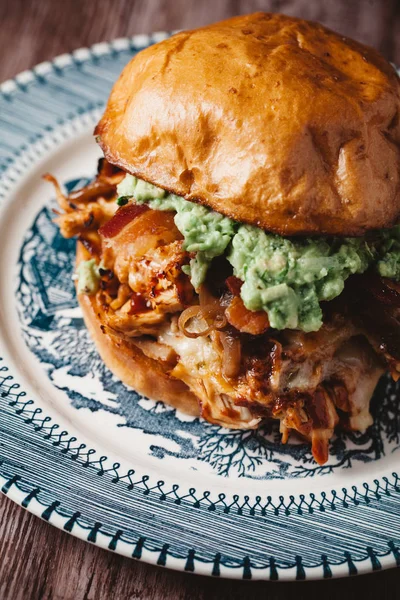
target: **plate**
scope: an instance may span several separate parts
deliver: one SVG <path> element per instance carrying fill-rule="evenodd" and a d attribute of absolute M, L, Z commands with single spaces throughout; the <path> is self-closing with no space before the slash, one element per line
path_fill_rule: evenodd
<path fill-rule="evenodd" d="M 84 328 L 71 280 L 75 242 L 61 238 L 53 222 L 54 191 L 40 176 L 51 171 L 71 191 L 93 176 L 100 153 L 92 137 L 93 126 L 102 111 L 111 86 L 128 60 L 139 50 L 167 36 L 166 32 L 100 44 L 55 58 L 2 84 L 0 94 L 0 235 L 2 251 L 0 257 L 0 486 L 5 494 L 36 515 L 82 539 L 121 554 L 171 568 L 220 577 L 281 580 L 329 578 L 383 569 L 400 564 L 400 484 L 398 470 L 400 451 L 400 418 L 399 387 L 385 377 L 380 383 L 373 400 L 374 424 L 365 434 L 341 434 L 332 441 L 330 461 L 322 467 L 314 464 L 308 445 L 294 440 L 282 446 L 275 425 L 258 432 L 230 431 L 185 415 L 126 388 L 104 367 Z"/>

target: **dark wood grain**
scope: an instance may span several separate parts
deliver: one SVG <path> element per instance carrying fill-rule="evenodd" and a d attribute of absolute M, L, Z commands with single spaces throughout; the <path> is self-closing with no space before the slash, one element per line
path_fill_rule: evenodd
<path fill-rule="evenodd" d="M 233 15 L 259 10 L 284 12 L 288 14 L 316 20 L 340 32 L 377 47 L 389 59 L 400 63 L 400 0 L 135 0 L 64 0 L 59 2 L 50 0 L 0 0 L 0 21 L 1 25 L 0 46 L 0 81 L 13 76 L 21 71 L 61 53 L 72 51 L 78 47 L 117 37 L 153 31 L 195 27 Z"/>
<path fill-rule="evenodd" d="M 373 598 L 392 599 L 399 597 L 400 570 L 381 573 L 348 580 L 299 584 L 279 584 L 223 581 L 174 572 L 125 559 L 84 543 L 48 525 L 1 496 L 0 501 L 0 600 L 37 600 L 170 599 L 234 599 L 238 598 L 301 599 Z M 236 14 L 259 10 L 278 11 L 319 21 L 330 27 L 376 47 L 389 59 L 400 64 L 400 0 L 112 0 L 0 0 L 0 82 L 38 63 L 75 48 L 118 37 L 157 30 L 193 27 Z"/>
<path fill-rule="evenodd" d="M 65 533 L 57 530 L 13 504 L 9 499 L 0 497 L 0 600 L 101 600 L 105 599 L 208 600 L 215 598 L 222 600 L 234 600 L 240 598 L 278 600 L 300 600 L 305 597 L 309 600 L 363 599 L 376 598 L 395 600 L 400 582 L 400 570 L 391 571 L 344 580 L 298 583 L 241 582 L 220 580 L 175 572 L 147 565 L 115 555 L 80 541 Z"/>

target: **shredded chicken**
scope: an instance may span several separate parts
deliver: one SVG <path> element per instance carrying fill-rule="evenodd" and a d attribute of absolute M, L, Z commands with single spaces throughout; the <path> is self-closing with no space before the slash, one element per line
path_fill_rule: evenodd
<path fill-rule="evenodd" d="M 173 213 L 156 211 L 133 203 L 117 208 L 115 186 L 125 174 L 102 160 L 96 179 L 85 188 L 67 196 L 63 194 L 54 177 L 46 176 L 55 186 L 61 212 L 55 219 L 65 237 L 77 236 L 100 265 L 101 283 L 95 298 L 102 310 L 103 326 L 114 336 L 131 340 L 146 356 L 160 362 L 169 375 L 184 382 L 198 398 L 202 416 L 209 421 L 227 427 L 243 429 L 256 428 L 264 418 L 279 420 L 283 443 L 293 430 L 311 442 L 314 459 L 321 464 L 328 460 L 329 442 L 339 422 L 348 429 L 364 431 L 372 422 L 368 403 L 380 376 L 389 367 L 395 379 L 400 377 L 400 286 L 377 277 L 361 276 L 350 278 L 341 302 L 331 302 L 322 328 L 316 333 L 287 330 L 280 332 L 271 330 L 266 312 L 249 312 L 240 297 L 240 280 L 225 274 L 226 264 L 215 262 L 212 285 L 204 284 L 197 295 L 182 269 L 191 258 L 183 248 L 182 236 L 174 224 Z M 201 328 L 192 330 L 191 318 L 201 322 Z"/>
<path fill-rule="evenodd" d="M 124 173 L 114 167 L 104 159 L 100 159 L 96 179 L 85 187 L 66 196 L 62 191 L 56 179 L 50 174 L 44 175 L 44 179 L 52 183 L 55 189 L 58 203 L 63 212 L 54 220 L 60 228 L 60 232 L 66 239 L 92 231 L 97 231 L 100 226 L 113 216 L 117 208 L 116 201 L 116 185 L 122 180 Z"/>

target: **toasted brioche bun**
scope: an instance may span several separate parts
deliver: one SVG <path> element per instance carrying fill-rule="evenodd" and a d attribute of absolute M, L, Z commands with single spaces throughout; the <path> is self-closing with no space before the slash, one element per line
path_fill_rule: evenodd
<path fill-rule="evenodd" d="M 137 392 L 154 400 L 160 400 L 187 414 L 194 416 L 199 416 L 199 405 L 196 397 L 183 382 L 169 376 L 162 367 L 161 362 L 152 359 L 144 355 L 142 351 L 133 344 L 117 338 L 102 330 L 104 315 L 103 309 L 97 299 L 96 295 L 91 296 L 84 294 L 78 294 L 78 299 L 82 312 L 85 324 L 103 361 L 116 377 L 128 386 L 134 388 Z M 82 243 L 77 242 L 77 264 L 83 260 L 90 258 Z"/>
<path fill-rule="evenodd" d="M 113 89 L 105 112 L 95 131 L 105 155 L 110 162 L 141 178 L 191 200 L 204 204 L 236 220 L 249 223 L 283 235 L 310 234 L 362 235 L 366 230 L 391 226 L 400 216 L 400 80 L 390 64 L 375 50 L 337 34 L 318 24 L 276 14 L 257 13 L 235 18 L 199 29 L 180 33 L 139 53 L 126 67 Z"/>

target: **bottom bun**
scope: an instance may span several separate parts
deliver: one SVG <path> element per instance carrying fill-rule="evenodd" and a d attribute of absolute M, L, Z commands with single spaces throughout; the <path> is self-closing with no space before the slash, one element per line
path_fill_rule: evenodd
<path fill-rule="evenodd" d="M 97 295 L 91 296 L 84 294 L 79 294 L 78 299 L 82 311 L 85 324 L 103 361 L 116 377 L 126 385 L 132 388 L 137 392 L 154 400 L 162 401 L 187 414 L 198 417 L 200 413 L 197 397 L 191 392 L 186 384 L 168 375 L 163 368 L 160 362 L 148 357 L 138 348 L 133 344 L 117 338 L 102 330 L 103 321 L 102 316 L 103 310 L 97 301 Z M 77 264 L 91 257 L 83 245 L 77 242 Z"/>

